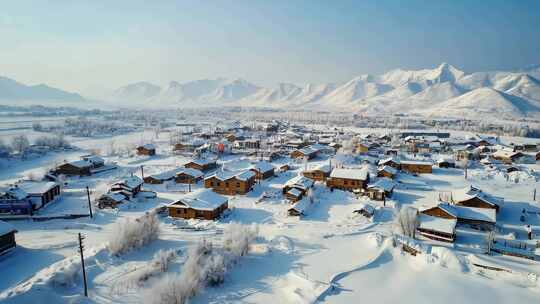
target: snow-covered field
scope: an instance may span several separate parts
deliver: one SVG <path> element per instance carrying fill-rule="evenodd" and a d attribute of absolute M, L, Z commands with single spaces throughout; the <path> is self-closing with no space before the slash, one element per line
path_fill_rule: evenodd
<path fill-rule="evenodd" d="M 434 169 L 433 173 L 417 176 L 403 174 L 391 200 L 384 206 L 379 202 L 370 202 L 376 206 L 375 215 L 371 220 L 353 212 L 360 203 L 368 200 L 340 190 L 331 191 L 322 184 L 315 184 L 314 201 L 303 218 L 287 216 L 289 204 L 282 199 L 281 186 L 301 171 L 304 166 L 298 165 L 256 185 L 253 191 L 244 196 L 229 196 L 230 213 L 216 222 L 196 220 L 175 220 L 159 214 L 159 238 L 119 256 L 109 254 L 108 244 L 127 222 L 141 217 L 148 212 L 183 196 L 187 188 L 175 185 L 144 185 L 145 189 L 157 191 L 157 198 L 140 200 L 121 205 L 119 209 L 94 210 L 94 218 L 85 217 L 71 220 L 60 219 L 45 221 L 9 221 L 19 231 L 16 235 L 18 248 L 0 257 L 0 303 L 144 303 L 155 284 L 166 276 L 180 273 L 185 267 L 190 248 L 205 240 L 220 248 L 226 230 L 234 223 L 258 226 L 258 237 L 251 243 L 249 253 L 228 265 L 223 283 L 203 289 L 192 298 L 192 303 L 354 303 L 358 302 L 375 303 L 535 303 L 540 297 L 540 262 L 516 258 L 485 255 L 484 232 L 460 228 L 454 246 L 429 241 L 430 250 L 414 257 L 393 246 L 394 217 L 399 207 L 434 205 L 440 192 L 450 191 L 472 184 L 505 199 L 505 205 L 498 218 L 507 233 L 525 234 L 519 219 L 522 208 L 529 205 L 540 209 L 540 203 L 531 201 L 533 189 L 538 188 L 539 164 L 528 164 L 524 170 L 507 179 L 501 172 L 475 168 L 469 169 L 467 180 L 461 169 Z M 5 164 L 0 169 L 0 184 L 10 183 L 52 165 L 59 160 L 73 160 L 99 147 L 103 152 L 112 145 L 134 145 L 152 140 L 157 146 L 157 155 L 153 157 L 126 155 L 105 157 L 106 161 L 116 163 L 118 169 L 83 178 L 68 179 L 62 198 L 40 211 L 40 215 L 77 214 L 88 213 L 85 186 L 93 189 L 140 171 L 142 164 L 146 175 L 168 170 L 187 162 L 189 158 L 171 154 L 167 133 L 163 131 L 157 139 L 155 132 L 146 131 L 108 138 L 69 138 L 69 142 L 81 149 L 67 152 L 52 152 L 42 157 Z M 85 260 L 88 278 L 89 298 L 84 298 L 77 237 L 79 232 L 85 235 Z M 250 160 L 236 156 L 225 156 L 218 161 L 228 168 L 247 168 Z M 160 249 L 171 252 L 167 266 L 156 270 L 152 265 Z M 328 163 L 328 157 L 320 157 L 310 162 L 310 166 Z M 481 268 L 474 264 L 491 265 L 508 271 L 497 271 Z M 534 229 L 540 232 L 540 218 L 532 218 Z M 281 159 L 273 164 L 288 163 L 289 159 Z M 200 183 L 193 188 L 203 188 Z"/>

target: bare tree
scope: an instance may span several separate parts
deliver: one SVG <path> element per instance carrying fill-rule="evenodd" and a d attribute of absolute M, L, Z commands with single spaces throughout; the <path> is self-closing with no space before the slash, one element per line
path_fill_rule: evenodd
<path fill-rule="evenodd" d="M 412 238 L 415 238 L 416 230 L 419 225 L 418 217 L 418 213 L 416 209 L 411 207 L 402 207 L 397 217 L 397 227 L 399 233 Z"/>
<path fill-rule="evenodd" d="M 29 142 L 28 138 L 24 135 L 19 135 L 12 138 L 11 145 L 12 149 L 17 152 L 24 156 L 30 145 Z"/>

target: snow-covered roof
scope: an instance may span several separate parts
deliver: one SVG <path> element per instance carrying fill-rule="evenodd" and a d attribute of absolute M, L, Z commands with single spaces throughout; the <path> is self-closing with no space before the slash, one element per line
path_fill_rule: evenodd
<path fill-rule="evenodd" d="M 93 166 L 91 165 L 93 164 L 88 161 L 82 160 L 79 160 L 75 161 L 69 162 L 69 164 L 75 167 L 80 168 L 87 168 Z"/>
<path fill-rule="evenodd" d="M 94 164 L 100 164 L 105 162 L 104 159 L 98 156 L 92 155 L 86 155 L 88 156 L 83 156 L 82 159 L 83 160 L 87 161 Z"/>
<path fill-rule="evenodd" d="M 460 206 L 452 206 L 457 210 L 458 214 L 458 218 L 488 222 L 492 223 L 496 223 L 496 210 L 489 208 L 476 208 Z"/>
<path fill-rule="evenodd" d="M 493 157 L 500 158 L 513 158 L 522 154 L 521 152 L 516 152 L 508 150 L 498 150 L 492 154 Z"/>
<path fill-rule="evenodd" d="M 433 164 L 431 162 L 427 161 L 409 160 L 402 160 L 401 163 L 403 165 L 427 165 L 432 166 Z"/>
<path fill-rule="evenodd" d="M 17 230 L 10 224 L 3 221 L 0 221 L 0 236 L 3 235 L 7 234 L 14 231 L 16 232 Z"/>
<path fill-rule="evenodd" d="M 326 173 L 330 173 L 332 169 L 330 165 L 328 164 L 320 164 L 312 168 L 307 170 L 308 171 L 321 171 Z"/>
<path fill-rule="evenodd" d="M 149 144 L 145 144 L 138 147 L 141 148 L 143 148 L 147 150 L 152 150 L 156 149 L 155 145 L 150 143 Z"/>
<path fill-rule="evenodd" d="M 301 175 L 299 175 L 289 180 L 285 185 L 285 186 L 301 188 L 302 189 L 307 189 L 313 186 L 314 182 L 314 181 Z"/>
<path fill-rule="evenodd" d="M 185 174 L 193 177 L 196 178 L 202 177 L 205 174 L 199 170 L 191 168 L 183 168 L 178 172 L 177 171 L 176 175 Z"/>
<path fill-rule="evenodd" d="M 193 163 L 196 164 L 200 166 L 204 166 L 215 163 L 215 160 L 209 159 L 194 159 L 185 164 Z"/>
<path fill-rule="evenodd" d="M 287 191 L 287 193 L 293 196 L 298 197 L 302 195 L 302 193 L 299 189 L 295 188 L 291 188 L 291 189 Z"/>
<path fill-rule="evenodd" d="M 123 194 L 116 192 L 108 192 L 110 193 L 103 194 L 103 196 L 108 198 L 113 201 L 117 202 L 121 202 L 122 201 L 126 198 Z"/>
<path fill-rule="evenodd" d="M 5 192 L 10 195 L 12 197 L 19 200 L 26 199 L 24 198 L 28 197 L 28 193 L 22 189 L 18 187 L 12 187 Z"/>
<path fill-rule="evenodd" d="M 419 219 L 419 228 L 424 229 L 441 232 L 449 234 L 453 234 L 455 230 L 455 227 L 457 223 L 457 219 L 447 219 L 428 215 L 424 214 L 420 214 Z"/>
<path fill-rule="evenodd" d="M 478 188 L 471 185 L 464 188 L 456 190 L 452 192 L 452 199 L 453 203 L 457 203 L 469 200 L 475 198 L 477 198 L 492 206 L 498 206 L 502 205 L 502 202 L 489 196 L 483 192 Z"/>
<path fill-rule="evenodd" d="M 373 188 L 382 190 L 386 192 L 389 192 L 393 190 L 395 186 L 396 185 L 394 181 L 388 178 L 380 178 L 380 179 L 375 182 L 375 183 L 368 185 L 368 188 Z"/>
<path fill-rule="evenodd" d="M 17 187 L 22 190 L 29 194 L 42 194 L 50 190 L 56 186 L 57 186 L 57 183 L 50 181 L 46 182 L 28 181 L 24 181 L 22 182 L 17 184 Z"/>
<path fill-rule="evenodd" d="M 168 206 L 182 208 L 184 204 L 186 207 L 201 210 L 214 210 L 224 204 L 227 203 L 228 199 L 214 192 L 210 189 L 200 189 L 200 190 L 187 194 L 182 198 L 176 202 L 174 202 Z"/>
<path fill-rule="evenodd" d="M 253 165 L 252 169 L 256 170 L 256 171 L 264 173 L 269 171 L 274 170 L 274 166 L 270 163 L 266 161 L 260 161 Z"/>
<path fill-rule="evenodd" d="M 307 209 L 310 205 L 310 201 L 308 198 L 304 198 L 294 203 L 289 209 L 289 211 L 294 210 L 298 213 L 300 214 L 304 214 Z"/>
<path fill-rule="evenodd" d="M 331 173 L 330 176 L 332 178 L 340 178 L 358 180 L 367 180 L 369 174 L 367 168 L 356 168 L 352 169 L 340 168 L 334 168 Z"/>
<path fill-rule="evenodd" d="M 397 174 L 398 172 L 399 171 L 395 168 L 390 166 L 385 165 L 387 166 L 383 166 L 380 170 L 379 168 L 380 171 L 384 171 L 389 173 L 393 175 Z"/>
<path fill-rule="evenodd" d="M 397 164 L 400 164 L 400 160 L 394 157 L 390 157 L 380 160 L 378 164 L 381 165 L 383 165 L 389 162 L 393 162 Z"/>
<path fill-rule="evenodd" d="M 122 181 L 114 183 L 113 185 L 118 185 L 123 184 L 132 189 L 137 187 L 143 184 L 143 180 L 137 176 L 131 176 Z"/>
<path fill-rule="evenodd" d="M 170 170 L 155 174 L 149 176 L 151 177 L 158 180 L 169 180 L 174 178 L 178 173 L 183 171 L 184 168 L 177 168 Z"/>
<path fill-rule="evenodd" d="M 255 173 L 253 171 L 247 170 L 235 176 L 238 180 L 246 181 L 254 177 L 255 177 Z"/>

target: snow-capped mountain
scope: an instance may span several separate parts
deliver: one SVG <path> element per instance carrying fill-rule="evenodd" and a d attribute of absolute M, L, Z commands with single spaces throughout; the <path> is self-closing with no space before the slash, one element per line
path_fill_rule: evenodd
<path fill-rule="evenodd" d="M 81 95 L 61 90 L 44 84 L 34 85 L 26 85 L 9 78 L 4 77 L 0 77 L 0 100 L 16 100 L 39 101 L 70 101 L 77 102 L 85 100 Z"/>
<path fill-rule="evenodd" d="M 121 87 L 114 92 L 111 99 L 117 101 L 136 101 L 134 102 L 146 101 L 158 95 L 161 91 L 161 87 L 148 82 L 138 82 Z"/>

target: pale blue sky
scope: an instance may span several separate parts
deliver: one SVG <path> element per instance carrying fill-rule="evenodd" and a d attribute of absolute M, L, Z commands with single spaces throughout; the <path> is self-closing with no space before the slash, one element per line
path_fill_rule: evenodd
<path fill-rule="evenodd" d="M 104 87 L 114 88 L 128 83 L 143 80 L 165 85 L 170 80 L 184 81 L 203 78 L 228 77 L 241 77 L 261 85 L 272 85 L 280 81 L 297 83 L 343 81 L 364 73 L 378 74 L 393 68 L 418 68 L 433 67 L 444 61 L 467 71 L 506 69 L 540 63 L 540 1 L 296 1 L 292 0 L 256 1 L 67 1 L 18 1 L 5 1 L 0 10 L 0 74 L 27 83 L 45 83 L 71 90 L 87 92 L 89 88 Z"/>

